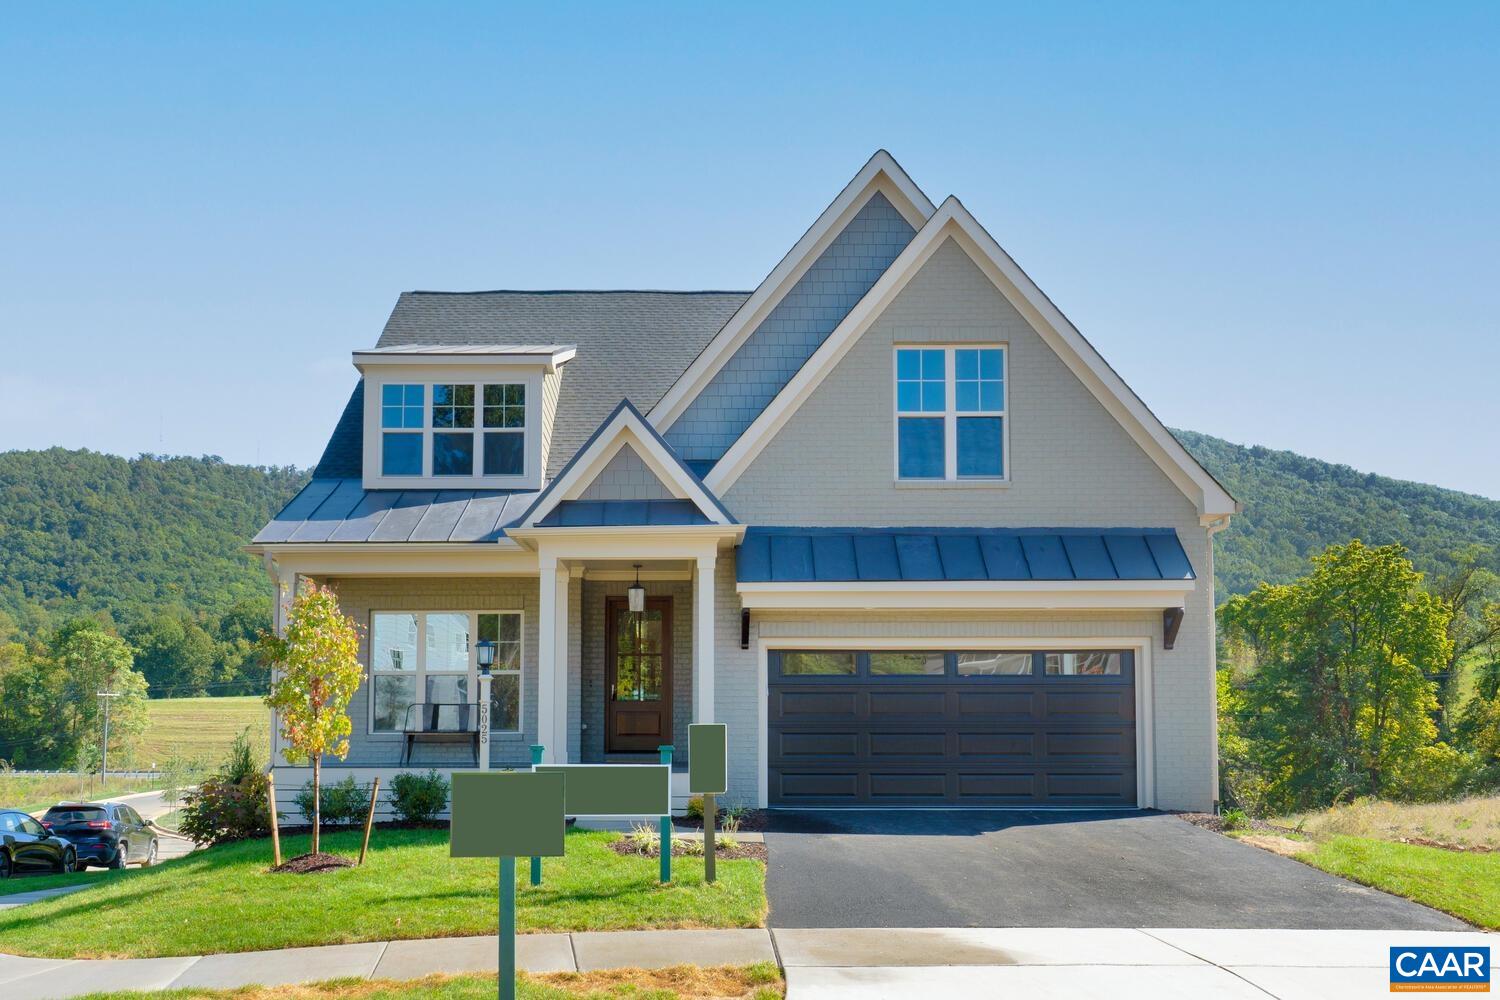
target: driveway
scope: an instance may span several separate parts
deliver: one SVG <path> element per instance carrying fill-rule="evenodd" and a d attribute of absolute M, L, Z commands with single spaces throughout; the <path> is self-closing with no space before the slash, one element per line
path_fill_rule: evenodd
<path fill-rule="evenodd" d="M 765 838 L 770 856 L 767 883 L 772 927 L 1148 927 L 1463 930 L 1468 925 L 1435 910 L 1358 885 L 1196 827 L 1172 815 L 1147 812 L 820 811 L 775 812 Z"/>

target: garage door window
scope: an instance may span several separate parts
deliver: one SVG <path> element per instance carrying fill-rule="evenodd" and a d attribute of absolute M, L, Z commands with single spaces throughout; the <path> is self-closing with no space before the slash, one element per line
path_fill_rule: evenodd
<path fill-rule="evenodd" d="M 967 652 L 957 654 L 957 671 L 959 676 L 971 677 L 990 676 L 1014 676 L 1031 675 L 1033 671 L 1034 654 L 1022 652 L 990 652 Z"/>
<path fill-rule="evenodd" d="M 945 654 L 938 652 L 871 652 L 869 656 L 869 671 L 872 676 L 894 676 L 898 675 L 941 676 L 945 674 Z"/>
<path fill-rule="evenodd" d="M 856 672 L 856 661 L 854 652 L 832 651 L 796 651 L 781 653 L 780 662 L 781 673 L 786 676 L 853 676 Z"/>
<path fill-rule="evenodd" d="M 1050 676 L 1119 676 L 1122 671 L 1122 653 L 1109 651 L 1090 651 L 1086 652 L 1070 652 L 1048 653 L 1045 657 L 1045 673 Z"/>

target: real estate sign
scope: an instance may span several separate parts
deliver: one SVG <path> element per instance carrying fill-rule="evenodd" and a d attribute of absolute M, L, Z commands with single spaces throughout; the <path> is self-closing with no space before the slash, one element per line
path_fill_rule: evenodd
<path fill-rule="evenodd" d="M 703 723 L 689 725 L 689 794 L 722 795 L 727 791 L 727 724 Z"/>
<path fill-rule="evenodd" d="M 564 781 L 562 774 L 534 772 L 458 772 L 452 776 L 450 857 L 528 857 L 560 856 L 564 855 L 565 813 Z"/>

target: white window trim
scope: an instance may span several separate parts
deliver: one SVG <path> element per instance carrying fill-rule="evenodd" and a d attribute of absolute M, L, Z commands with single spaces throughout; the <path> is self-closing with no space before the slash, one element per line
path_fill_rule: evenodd
<path fill-rule="evenodd" d="M 491 729 L 491 735 L 519 736 L 524 732 L 525 718 L 524 710 L 525 694 L 524 672 L 525 660 L 525 618 L 522 609 L 485 609 L 481 610 L 381 608 L 370 610 L 367 628 L 370 666 L 367 670 L 367 735 L 379 739 L 400 739 L 402 730 L 379 730 L 375 728 L 375 676 L 411 676 L 417 683 L 418 703 L 426 697 L 426 642 L 427 616 L 437 614 L 466 614 L 469 618 L 468 684 L 469 704 L 478 704 L 478 668 L 477 649 L 478 617 L 482 615 L 513 615 L 517 617 L 520 652 L 518 666 L 513 670 L 491 669 L 491 677 L 514 676 L 518 679 L 517 729 Z M 374 619 L 378 615 L 412 615 L 416 617 L 417 629 L 416 643 L 417 661 L 414 671 L 376 670 L 373 665 Z M 459 671 L 433 671 L 432 676 L 457 676 Z"/>
<path fill-rule="evenodd" d="M 1005 342 L 918 343 L 896 343 L 891 350 L 891 380 L 893 483 L 902 488 L 1007 486 L 1011 481 L 1010 417 L 1008 409 L 1011 398 L 1009 371 L 1009 343 Z M 898 353 L 903 350 L 944 350 L 944 411 L 902 412 L 899 407 Z M 956 350 L 999 350 L 1001 354 L 1001 371 L 1000 376 L 1003 407 L 998 410 L 958 411 L 956 390 L 957 378 L 955 354 Z M 940 478 L 901 477 L 900 472 L 900 422 L 902 417 L 942 419 L 944 423 L 944 476 Z M 958 476 L 957 424 L 960 417 L 999 417 L 1002 424 L 1002 474 L 998 476 Z"/>
<path fill-rule="evenodd" d="M 368 489 L 540 489 L 542 468 L 543 376 L 540 370 L 459 368 L 443 371 L 396 369 L 366 376 L 364 466 L 363 485 Z M 388 429 L 394 433 L 419 434 L 422 440 L 421 473 L 410 475 L 386 475 L 383 466 L 382 399 L 385 385 L 423 385 L 424 399 L 421 428 Z M 485 385 L 521 385 L 525 391 L 524 428 L 484 428 L 483 423 L 483 389 Z M 434 388 L 439 385 L 471 385 L 475 391 L 474 426 L 470 428 L 435 428 L 433 424 Z M 433 452 L 436 433 L 471 433 L 474 451 L 474 472 L 469 475 L 434 475 Z M 522 470 L 519 474 L 488 474 L 484 469 L 484 434 L 488 431 L 520 433 L 524 440 Z"/>

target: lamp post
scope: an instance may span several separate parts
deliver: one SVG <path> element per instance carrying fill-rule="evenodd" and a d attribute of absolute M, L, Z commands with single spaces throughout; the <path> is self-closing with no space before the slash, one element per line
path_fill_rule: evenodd
<path fill-rule="evenodd" d="M 490 722 L 492 677 L 491 672 L 498 644 L 492 640 L 481 640 L 476 645 L 479 670 L 478 713 L 479 761 L 479 769 L 487 772 L 490 768 Z"/>

